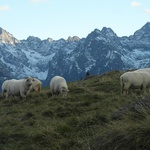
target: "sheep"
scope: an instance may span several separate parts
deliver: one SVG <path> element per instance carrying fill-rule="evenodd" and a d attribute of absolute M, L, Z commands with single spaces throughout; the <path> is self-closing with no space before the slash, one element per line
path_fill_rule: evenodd
<path fill-rule="evenodd" d="M 36 78 L 33 78 L 32 82 L 32 86 L 31 86 L 29 91 L 27 95 L 32 91 L 36 91 L 38 93 L 42 92 L 41 91 L 42 82 Z"/>
<path fill-rule="evenodd" d="M 8 82 L 11 80 L 5 80 L 2 85 L 2 95 L 4 98 L 6 91 L 7 93 L 7 88 Z"/>
<path fill-rule="evenodd" d="M 150 68 L 144 68 L 136 70 L 133 72 L 144 72 L 142 71 L 149 73 L 150 75 Z"/>
<path fill-rule="evenodd" d="M 7 87 L 6 100 L 9 96 L 13 95 L 11 96 L 21 96 L 22 98 L 26 98 L 26 96 L 32 85 L 33 79 L 32 77 L 29 77 L 25 79 L 15 80 L 16 79 L 9 80 L 8 85 L 7 83 Z"/>
<path fill-rule="evenodd" d="M 144 68 L 136 70 L 133 72 L 146 72 L 150 74 L 150 68 Z M 149 91 L 150 93 L 150 88 Z"/>
<path fill-rule="evenodd" d="M 132 88 L 137 88 L 143 90 L 145 92 L 147 87 L 150 87 L 150 74 L 146 72 L 142 71 L 144 72 L 137 72 L 133 71 L 131 72 L 127 72 L 121 75 L 120 77 L 120 81 L 122 94 L 128 94 L 131 87 Z"/>
<path fill-rule="evenodd" d="M 62 98 L 66 97 L 69 90 L 68 91 L 68 87 L 66 81 L 63 77 L 59 76 L 55 76 L 51 79 L 50 84 L 50 88 L 53 98 L 56 94 L 57 96 L 60 92 L 62 94 Z"/>

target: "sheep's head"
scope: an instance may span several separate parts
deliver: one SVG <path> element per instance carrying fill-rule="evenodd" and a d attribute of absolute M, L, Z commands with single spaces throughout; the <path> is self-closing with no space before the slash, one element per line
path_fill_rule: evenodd
<path fill-rule="evenodd" d="M 41 91 L 41 86 L 42 84 L 39 80 L 35 79 L 33 81 L 32 88 L 38 93 L 42 92 Z"/>
<path fill-rule="evenodd" d="M 33 78 L 31 77 L 29 77 L 25 79 L 27 81 L 25 81 L 27 86 L 31 87 L 29 86 L 31 86 L 33 82 Z"/>
<path fill-rule="evenodd" d="M 62 87 L 60 92 L 62 95 L 62 97 L 66 97 L 69 90 L 64 87 Z"/>

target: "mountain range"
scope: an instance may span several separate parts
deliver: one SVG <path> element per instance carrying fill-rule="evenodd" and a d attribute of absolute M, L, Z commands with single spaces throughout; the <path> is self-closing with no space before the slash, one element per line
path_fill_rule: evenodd
<path fill-rule="evenodd" d="M 16 78 L 23 78 L 27 76 L 31 76 L 35 77 L 39 79 L 43 82 L 43 85 L 49 85 L 50 80 L 53 76 L 58 75 L 62 76 L 68 81 L 80 80 L 80 79 L 85 77 L 87 71 L 91 74 L 101 74 L 113 70 L 122 70 L 142 68 L 150 66 L 150 22 L 147 22 L 142 28 L 138 30 L 132 35 L 128 36 L 118 37 L 117 35 L 111 28 L 103 27 L 102 30 L 96 29 L 87 35 L 87 37 L 81 39 L 77 36 L 70 37 L 66 40 L 64 39 L 54 40 L 50 38 L 43 40 L 37 37 L 30 36 L 25 40 L 18 40 L 11 34 L 4 29 L 0 28 L 0 83 L 7 79 Z"/>

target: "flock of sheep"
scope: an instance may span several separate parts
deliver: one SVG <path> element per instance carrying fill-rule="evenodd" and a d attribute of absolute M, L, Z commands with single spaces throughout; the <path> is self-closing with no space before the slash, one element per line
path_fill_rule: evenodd
<path fill-rule="evenodd" d="M 10 97 L 11 96 L 16 97 L 14 96 L 19 96 L 23 98 L 27 98 L 26 97 L 30 92 L 34 90 L 35 91 L 38 93 L 40 93 L 42 84 L 42 82 L 36 78 L 28 77 L 28 78 L 17 80 L 18 79 L 5 80 L 2 85 L 2 96 L 5 97 L 6 95 L 6 99 Z M 134 71 L 130 71 L 123 73 L 120 77 L 121 88 L 122 94 L 128 94 L 131 88 L 136 88 L 140 89 L 144 92 L 146 92 L 146 89 L 150 87 L 150 68 L 145 68 L 143 69 L 139 69 Z M 67 83 L 65 79 L 63 77 L 59 76 L 54 76 L 50 81 L 50 89 L 53 97 L 59 94 L 60 92 L 62 95 L 62 97 L 66 97 L 69 90 L 68 89 Z"/>
<path fill-rule="evenodd" d="M 129 92 L 131 88 L 136 88 L 141 90 L 145 93 L 147 88 L 150 88 L 150 68 L 142 68 L 144 69 L 139 69 L 134 71 L 130 71 L 123 73 L 120 77 L 121 88 L 122 94 L 126 94 L 126 96 Z"/>
<path fill-rule="evenodd" d="M 34 90 L 35 91 L 38 93 L 40 93 L 42 84 L 42 82 L 36 78 L 28 77 L 24 79 L 22 79 L 16 80 L 18 79 L 5 80 L 2 85 L 2 96 L 5 97 L 6 95 L 6 99 L 10 97 L 10 96 L 17 97 L 15 96 L 20 96 L 22 98 L 26 98 L 26 97 L 30 92 Z M 63 97 L 67 96 L 68 88 L 66 81 L 63 77 L 59 76 L 55 76 L 51 79 L 50 84 L 50 88 L 53 98 L 56 94 L 57 96 L 60 92 L 62 94 L 62 98 Z"/>

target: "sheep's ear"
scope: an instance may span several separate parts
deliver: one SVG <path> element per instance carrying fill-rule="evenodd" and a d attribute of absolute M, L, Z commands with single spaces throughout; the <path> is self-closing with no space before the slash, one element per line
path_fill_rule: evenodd
<path fill-rule="evenodd" d="M 39 94 L 41 90 L 39 86 L 38 91 Z"/>

